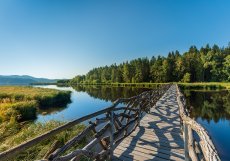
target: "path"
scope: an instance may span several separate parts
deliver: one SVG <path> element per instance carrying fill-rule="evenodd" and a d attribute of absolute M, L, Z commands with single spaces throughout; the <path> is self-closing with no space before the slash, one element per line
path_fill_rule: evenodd
<path fill-rule="evenodd" d="M 184 160 L 184 144 L 183 137 L 180 131 L 180 122 L 178 106 L 176 98 L 176 87 L 174 84 L 162 97 L 157 103 L 156 106 L 152 107 L 149 114 L 145 114 L 140 123 L 140 125 L 131 135 L 127 137 L 118 145 L 114 151 L 114 160 L 123 160 L 127 161 L 132 160 L 142 160 L 140 161 L 147 160 L 161 161 L 172 160 Z"/>

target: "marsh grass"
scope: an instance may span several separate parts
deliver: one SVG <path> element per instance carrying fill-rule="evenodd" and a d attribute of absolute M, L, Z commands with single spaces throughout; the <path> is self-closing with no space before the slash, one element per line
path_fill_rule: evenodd
<path fill-rule="evenodd" d="M 0 135 L 0 152 L 4 151 L 22 143 L 33 138 L 42 134 L 59 126 L 64 124 L 66 122 L 54 121 L 48 121 L 50 122 L 42 123 L 34 123 L 30 122 L 25 123 L 22 125 L 18 123 L 9 126 L 9 124 L 1 124 L 0 127 L 1 132 L 0 133 L 5 135 Z M 80 124 L 75 126 L 56 135 L 43 141 L 19 154 L 15 157 L 9 160 L 14 161 L 18 161 L 42 159 L 55 141 L 59 141 L 61 145 L 63 145 L 70 139 L 85 129 L 85 125 Z M 83 138 L 82 141 L 77 144 L 74 145 L 74 148 L 81 148 L 86 144 L 87 140 L 87 138 Z M 69 151 L 65 152 L 68 153 Z"/>
<path fill-rule="evenodd" d="M 62 91 L 54 89 L 49 89 L 27 86 L 29 87 L 13 86 L 1 86 L 0 89 L 0 123 L 12 119 L 14 119 L 18 121 L 23 121 L 32 119 L 36 118 L 36 112 L 38 108 L 43 109 L 45 109 L 51 107 L 59 107 L 64 106 L 71 101 L 70 96 L 71 92 L 69 91 Z"/>
<path fill-rule="evenodd" d="M 198 82 L 194 83 L 179 83 L 177 84 L 181 87 L 179 88 L 186 89 L 192 89 L 207 90 L 225 89 L 230 90 L 230 83 L 228 82 Z"/>
<path fill-rule="evenodd" d="M 6 121 L 10 119 L 14 119 L 20 121 L 29 120 L 35 118 L 36 118 L 36 114 L 37 102 L 33 100 L 33 101 L 20 102 L 8 103 L 1 103 L 0 106 L 0 122 Z"/>

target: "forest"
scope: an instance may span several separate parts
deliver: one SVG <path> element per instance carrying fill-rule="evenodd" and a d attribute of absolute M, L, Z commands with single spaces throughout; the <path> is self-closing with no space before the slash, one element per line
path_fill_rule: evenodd
<path fill-rule="evenodd" d="M 111 83 L 134 83 L 149 82 L 153 83 L 166 82 L 230 82 L 230 44 L 226 47 L 219 47 L 218 45 L 214 45 L 211 47 L 207 44 L 206 46 L 199 49 L 195 46 L 191 46 L 188 51 L 181 54 L 177 50 L 168 53 L 167 57 L 161 56 L 156 57 L 154 56 L 150 59 L 146 57 L 134 59 L 134 60 L 124 62 L 118 65 L 117 64 L 113 64 L 109 66 L 99 67 L 95 68 L 91 70 L 85 75 L 78 75 L 71 80 L 70 81 L 71 84 L 88 84 Z"/>

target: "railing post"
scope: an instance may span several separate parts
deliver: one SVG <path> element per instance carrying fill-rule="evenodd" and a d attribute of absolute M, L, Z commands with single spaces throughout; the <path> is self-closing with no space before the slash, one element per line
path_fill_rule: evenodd
<path fill-rule="evenodd" d="M 189 157 L 188 144 L 188 126 L 185 122 L 183 128 L 184 126 L 183 130 L 184 128 L 184 145 L 185 157 L 185 161 L 189 161 Z"/>
<path fill-rule="evenodd" d="M 111 131 L 110 138 L 110 147 L 109 160 L 112 160 L 114 148 L 114 131 L 115 133 L 114 126 L 114 115 L 113 111 L 110 111 L 110 129 L 111 127 L 110 133 Z"/>
<path fill-rule="evenodd" d="M 148 113 L 150 113 L 151 105 L 151 93 L 149 91 L 149 106 Z"/>
<path fill-rule="evenodd" d="M 140 102 L 139 104 L 138 102 L 138 126 L 140 126 L 141 114 Z"/>

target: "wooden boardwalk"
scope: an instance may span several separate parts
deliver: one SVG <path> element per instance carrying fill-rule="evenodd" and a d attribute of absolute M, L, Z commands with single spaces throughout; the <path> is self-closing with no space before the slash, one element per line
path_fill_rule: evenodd
<path fill-rule="evenodd" d="M 184 153 L 184 141 L 180 131 L 180 123 L 179 112 L 176 95 L 176 87 L 174 84 L 162 97 L 155 106 L 151 108 L 150 113 L 144 115 L 140 122 L 140 126 L 132 133 L 127 137 L 115 148 L 114 153 L 114 160 L 122 160 L 126 161 L 133 160 L 154 160 L 158 161 L 167 160 L 185 160 Z"/>
<path fill-rule="evenodd" d="M 105 160 L 106 158 L 110 160 L 123 161 L 139 160 L 142 161 L 146 160 L 150 161 L 187 160 L 199 161 L 197 160 L 216 161 L 221 161 L 217 151 L 208 133 L 203 127 L 190 117 L 186 111 L 186 100 L 177 85 L 165 85 L 160 88 L 144 92 L 136 96 L 128 98 L 121 98 L 116 100 L 111 106 L 71 121 L 37 137 L 32 139 L 12 148 L 0 153 L 0 160 L 10 160 L 18 154 L 46 139 L 51 137 L 72 127 L 88 120 L 89 124 L 83 131 L 69 140 L 63 145 L 57 146 L 58 140 L 53 140 L 54 142 L 41 161 L 58 161 L 78 160 L 83 155 L 91 160 Z M 89 137 L 88 134 L 90 134 L 90 138 L 84 147 L 79 149 L 74 147 L 85 137 Z M 72 151 L 67 154 L 65 154 L 70 147 Z M 145 111 L 150 111 L 146 114 L 142 115 Z M 92 122 L 93 117 L 96 120 Z M 180 120 L 183 123 L 181 127 Z M 182 131 L 179 128 L 183 127 Z M 182 132 L 185 137 L 182 137 Z"/>

